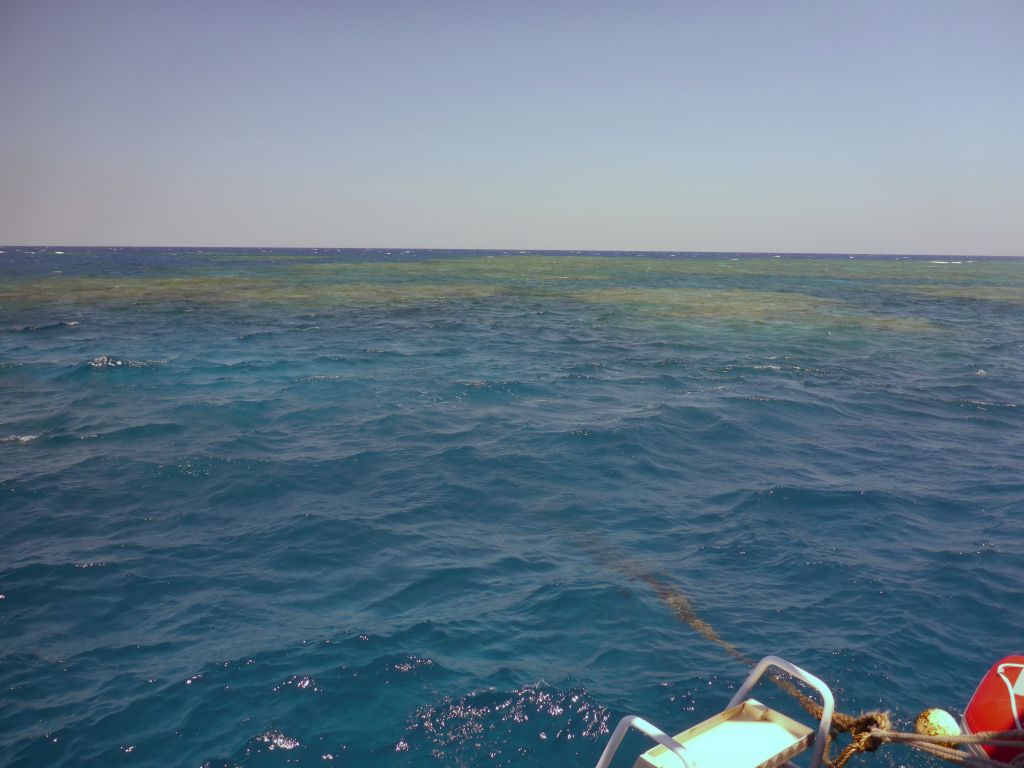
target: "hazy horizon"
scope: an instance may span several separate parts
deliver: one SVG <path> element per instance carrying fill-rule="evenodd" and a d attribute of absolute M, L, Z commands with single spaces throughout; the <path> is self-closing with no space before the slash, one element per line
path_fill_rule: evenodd
<path fill-rule="evenodd" d="M 807 2 L 625 3 L 421 4 L 399 0 L 368 5 L 307 0 L 288 5 L 267 2 L 7 1 L 0 12 L 0 240 L 92 247 L 296 247 L 810 253 L 1024 257 L 1024 102 L 1019 99 L 1024 5 L 1011 0 L 830 4 Z"/>
<path fill-rule="evenodd" d="M 492 246 L 456 248 L 393 246 L 320 246 L 254 245 L 207 245 L 119 244 L 67 244 L 16 243 L 12 244 L 0 244 L 0 255 L 7 249 L 39 249 L 32 253 L 61 249 L 82 250 L 184 250 L 297 251 L 358 251 L 396 253 L 426 252 L 477 253 L 498 253 L 502 255 L 542 255 L 546 254 L 589 255 L 621 255 L 716 256 L 785 257 L 789 256 L 804 257 L 897 258 L 920 259 L 937 257 L 946 258 L 1001 260 L 1024 259 L 1024 255 L 1011 255 L 968 253 L 813 251 L 742 251 L 663 249 L 635 249 L 521 248 Z"/>

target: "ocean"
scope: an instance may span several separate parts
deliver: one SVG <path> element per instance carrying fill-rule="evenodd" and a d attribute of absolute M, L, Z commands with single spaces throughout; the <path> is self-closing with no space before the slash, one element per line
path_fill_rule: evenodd
<path fill-rule="evenodd" d="M 7 248 L 0 262 L 0 766 L 593 766 L 616 719 L 634 712 L 674 733 L 720 710 L 748 671 L 708 637 L 715 635 L 750 657 L 779 654 L 827 680 L 844 712 L 885 706 L 903 728 L 927 705 L 960 712 L 990 664 L 1023 646 L 1020 614 L 1024 561 L 1024 260 L 773 255 L 251 249 Z M 930 760 L 890 746 L 858 764 L 926 766 Z M 766 686 L 758 697 L 785 709 L 787 696 Z M 625 745 L 634 754 L 647 747 L 638 736 Z"/>

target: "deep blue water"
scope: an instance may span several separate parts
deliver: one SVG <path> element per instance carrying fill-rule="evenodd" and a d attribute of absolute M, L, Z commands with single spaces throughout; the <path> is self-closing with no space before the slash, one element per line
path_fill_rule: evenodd
<path fill-rule="evenodd" d="M 616 718 L 637 712 L 668 729 L 680 729 L 721 708 L 747 671 L 679 618 L 668 595 L 684 595 L 721 636 L 752 657 L 777 652 L 829 681 L 844 712 L 885 705 L 905 720 L 927 705 L 960 710 L 990 663 L 1022 647 L 1020 610 L 1024 562 L 1024 262 L 986 260 L 432 252 L 3 248 L 0 266 L 0 766 L 593 765 Z M 895 749 L 871 760 L 923 765 L 926 761 Z"/>

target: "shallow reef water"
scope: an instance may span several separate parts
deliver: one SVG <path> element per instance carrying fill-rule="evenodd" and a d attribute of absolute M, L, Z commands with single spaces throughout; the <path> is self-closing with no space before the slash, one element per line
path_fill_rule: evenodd
<path fill-rule="evenodd" d="M 903 726 L 927 705 L 960 711 L 990 664 L 1023 646 L 1018 610 L 1024 565 L 1024 261 L 974 258 L 885 258 L 740 254 L 556 253 L 349 250 L 44 249 L 4 246 L 0 259 L 0 766 L 465 766 L 593 765 L 618 717 L 637 712 L 670 731 L 719 711 L 747 671 L 708 638 L 714 635 L 750 657 L 779 653 L 829 681 L 844 712 L 886 706 Z M 930 761 L 894 747 L 862 761 L 923 767 Z M 786 695 L 764 688 L 762 699 L 788 709 Z"/>

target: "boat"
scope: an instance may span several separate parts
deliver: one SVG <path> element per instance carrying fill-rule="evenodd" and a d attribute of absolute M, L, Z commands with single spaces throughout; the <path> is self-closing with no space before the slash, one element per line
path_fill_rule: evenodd
<path fill-rule="evenodd" d="M 808 768 L 821 768 L 834 713 L 834 697 L 828 686 L 818 678 L 799 667 L 777 656 L 768 656 L 758 662 L 722 712 L 672 737 L 644 719 L 635 715 L 625 716 L 616 726 L 595 768 L 609 768 L 627 732 L 635 729 L 657 743 L 637 758 L 633 768 L 778 768 L 797 768 L 789 761 L 806 750 L 811 750 Z M 817 692 L 821 700 L 821 713 L 816 729 L 792 719 L 749 696 L 752 689 L 771 668 L 775 668 L 805 683 Z"/>
<path fill-rule="evenodd" d="M 1009 655 L 993 665 L 967 704 L 960 724 L 945 710 L 931 708 L 922 712 L 915 722 L 916 734 L 892 731 L 888 712 L 863 713 L 857 717 L 837 712 L 831 689 L 820 679 L 801 668 L 777 656 L 768 656 L 758 661 L 722 712 L 672 737 L 639 716 L 625 716 L 615 728 L 595 768 L 609 768 L 627 732 L 637 730 L 656 743 L 636 759 L 633 768 L 798 768 L 790 760 L 810 749 L 810 756 L 805 768 L 820 768 L 825 761 L 833 768 L 843 768 L 851 756 L 859 752 L 873 752 L 884 743 L 899 743 L 967 768 L 1024 768 L 1024 654 Z M 773 668 L 801 681 L 819 694 L 820 705 L 774 675 L 774 681 L 798 697 L 809 714 L 818 718 L 816 728 L 792 719 L 749 696 L 752 689 Z M 852 739 L 836 760 L 825 760 L 832 729 L 848 732 Z"/>

